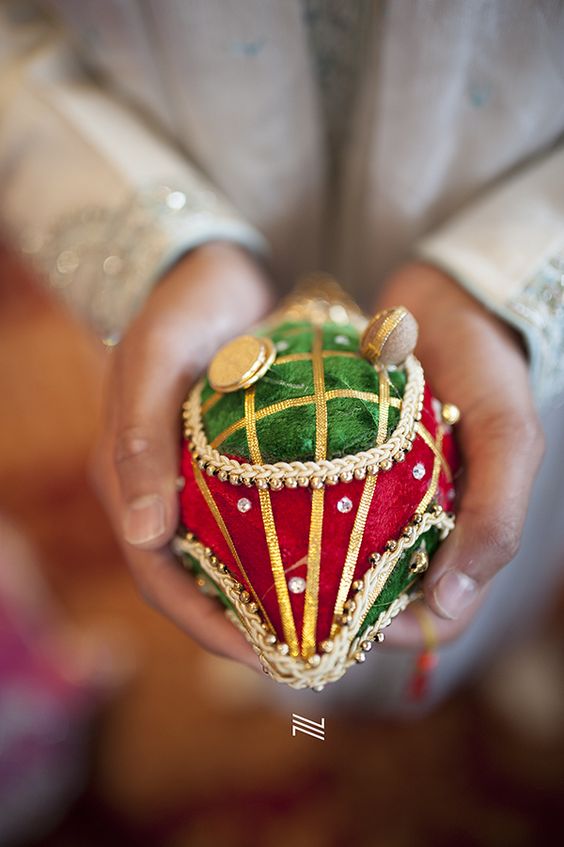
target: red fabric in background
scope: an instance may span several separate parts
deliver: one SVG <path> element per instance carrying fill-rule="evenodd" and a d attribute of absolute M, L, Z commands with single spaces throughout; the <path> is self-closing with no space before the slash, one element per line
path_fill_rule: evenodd
<path fill-rule="evenodd" d="M 369 556 L 372 551 L 383 552 L 387 541 L 398 537 L 427 491 L 434 465 L 434 453 L 418 435 L 404 462 L 394 464 L 390 470 L 379 473 L 355 571 L 355 578 L 361 577 L 369 567 Z M 284 639 L 257 489 L 253 487 L 235 486 L 204 474 L 205 481 L 221 513 L 245 570 L 273 625 L 280 639 Z M 356 513 L 365 482 L 355 480 L 325 488 L 317 632 L 318 642 L 329 636 L 336 596 Z M 283 565 L 288 579 L 292 576 L 307 577 L 307 556 L 312 496 L 310 488 L 284 489 L 270 492 Z M 204 545 L 209 546 L 236 577 L 251 589 L 237 565 L 195 480 L 191 456 L 185 444 L 182 457 L 182 472 L 186 481 L 180 500 L 182 522 Z M 435 440 L 441 406 L 434 402 L 430 392 L 426 387 L 421 422 Z M 441 469 L 436 500 L 447 510 L 452 510 L 454 487 Z M 289 594 L 298 637 L 301 641 L 305 593 Z M 450 428 L 446 428 L 443 440 L 443 453 L 454 472 L 457 466 L 456 450 Z M 349 512 L 341 513 L 336 505 L 345 496 L 354 504 Z M 251 508 L 243 514 L 236 505 L 242 497 L 250 500 Z M 425 475 L 419 480 L 412 475 L 416 464 L 424 465 Z"/>

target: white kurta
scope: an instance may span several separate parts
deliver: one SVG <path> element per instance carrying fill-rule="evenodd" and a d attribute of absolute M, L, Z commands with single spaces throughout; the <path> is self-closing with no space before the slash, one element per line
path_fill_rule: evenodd
<path fill-rule="evenodd" d="M 46 5 L 60 15 L 66 27 L 23 18 L 15 3 L 2 5 L 0 161 L 0 215 L 11 232 L 37 254 L 55 286 L 70 293 L 85 312 L 102 277 L 119 272 L 124 296 L 112 312 L 124 323 L 168 265 L 184 251 L 206 240 L 225 237 L 267 254 L 281 288 L 288 288 L 299 274 L 317 269 L 331 270 L 363 305 L 369 305 L 389 269 L 413 253 L 441 266 L 496 313 L 516 326 L 529 342 L 534 387 L 540 400 L 553 397 L 564 388 L 564 150 L 559 144 L 564 128 L 564 13 L 560 3 L 522 0 L 399 0 L 361 3 L 356 84 L 344 103 L 337 163 L 323 124 L 323 55 L 312 62 L 316 14 L 323 13 L 324 0 L 245 0 L 229 4 L 216 0 L 85 0 L 54 0 Z M 540 597 L 553 584 L 564 496 L 557 445 L 563 429 L 562 413 L 551 411 L 553 449 L 540 477 L 522 555 L 496 581 L 495 590 L 475 626 L 454 646 L 447 649 L 436 684 L 441 691 L 472 665 L 505 629 L 517 624 L 531 579 Z M 103 309 L 94 320 L 100 332 L 119 332 Z M 394 701 L 402 680 L 386 685 Z M 401 663 L 384 657 L 374 660 L 397 669 Z M 327 0 L 327 10 L 338 15 L 339 3 Z M 534 573 L 534 563 L 543 560 L 542 573 Z"/>

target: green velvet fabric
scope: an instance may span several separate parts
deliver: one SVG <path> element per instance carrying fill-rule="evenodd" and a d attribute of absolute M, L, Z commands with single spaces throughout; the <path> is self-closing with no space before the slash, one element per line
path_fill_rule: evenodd
<path fill-rule="evenodd" d="M 376 603 L 372 606 L 359 631 L 359 635 L 378 618 L 380 614 L 387 609 L 392 602 L 413 582 L 414 576 L 409 570 L 409 564 L 414 550 L 425 549 L 431 559 L 439 544 L 439 531 L 433 527 L 421 536 L 417 544 L 402 555 L 388 579 Z"/>
<path fill-rule="evenodd" d="M 257 434 L 264 462 L 309 460 L 315 457 L 316 425 L 315 403 L 287 409 L 257 421 Z M 378 403 L 356 398 L 336 398 L 327 400 L 328 441 L 328 459 L 357 452 L 373 447 L 378 425 Z M 311 361 L 305 360 L 273 365 L 266 374 L 255 386 L 255 407 L 257 411 L 278 402 L 314 394 L 313 374 Z M 324 358 L 325 391 L 350 389 L 378 394 L 378 375 L 373 366 L 363 358 L 337 356 Z M 204 427 L 208 440 L 212 441 L 230 426 L 244 418 L 244 390 L 224 395 L 204 416 Z M 268 333 L 275 343 L 285 347 L 278 352 L 279 358 L 295 353 L 310 353 L 315 331 L 309 323 L 284 323 Z M 323 328 L 323 350 L 339 352 L 359 352 L 359 334 L 351 327 L 327 323 Z M 217 446 L 220 452 L 248 459 L 250 455 L 245 428 L 241 427 Z M 402 397 L 406 381 L 405 370 L 390 370 L 391 396 Z M 399 410 L 389 407 L 388 435 L 398 423 Z M 203 403 L 213 392 L 206 380 L 201 397 Z"/>

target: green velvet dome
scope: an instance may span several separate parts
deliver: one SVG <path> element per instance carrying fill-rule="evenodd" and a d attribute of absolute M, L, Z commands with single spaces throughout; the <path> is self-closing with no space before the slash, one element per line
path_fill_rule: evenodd
<path fill-rule="evenodd" d="M 373 447 L 378 425 L 378 371 L 359 354 L 359 333 L 350 325 L 325 323 L 319 330 L 307 322 L 287 322 L 266 333 L 277 347 L 277 358 L 266 375 L 255 385 L 255 402 L 257 434 L 263 459 L 265 463 L 314 460 L 316 432 L 315 376 L 312 364 L 313 354 L 321 356 L 327 412 L 327 459 L 353 454 Z M 209 442 L 222 453 L 250 460 L 250 452 L 244 423 L 245 411 L 245 390 L 217 396 L 206 379 L 201 396 L 204 429 Z M 406 380 L 405 370 L 389 370 L 391 405 L 388 412 L 388 436 L 397 425 L 399 414 L 399 399 L 403 396 Z"/>

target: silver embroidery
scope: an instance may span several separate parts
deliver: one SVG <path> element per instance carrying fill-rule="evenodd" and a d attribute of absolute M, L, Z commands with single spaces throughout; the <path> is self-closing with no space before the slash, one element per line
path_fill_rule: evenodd
<path fill-rule="evenodd" d="M 29 232 L 19 239 L 23 251 L 62 299 L 89 324 L 107 346 L 114 346 L 120 339 L 129 322 L 142 305 L 161 274 L 184 252 L 214 237 L 226 237 L 260 250 L 260 236 L 240 218 L 231 206 L 208 189 L 193 185 L 172 188 L 164 184 L 138 191 L 115 208 L 87 207 L 59 219 L 47 233 Z"/>
<path fill-rule="evenodd" d="M 537 369 L 535 375 L 536 382 L 535 391 L 540 401 L 545 402 L 558 397 L 561 403 L 564 399 L 564 251 L 550 258 L 526 286 L 523 291 L 508 303 L 509 309 L 517 316 L 519 323 L 537 348 L 535 354 Z"/>

